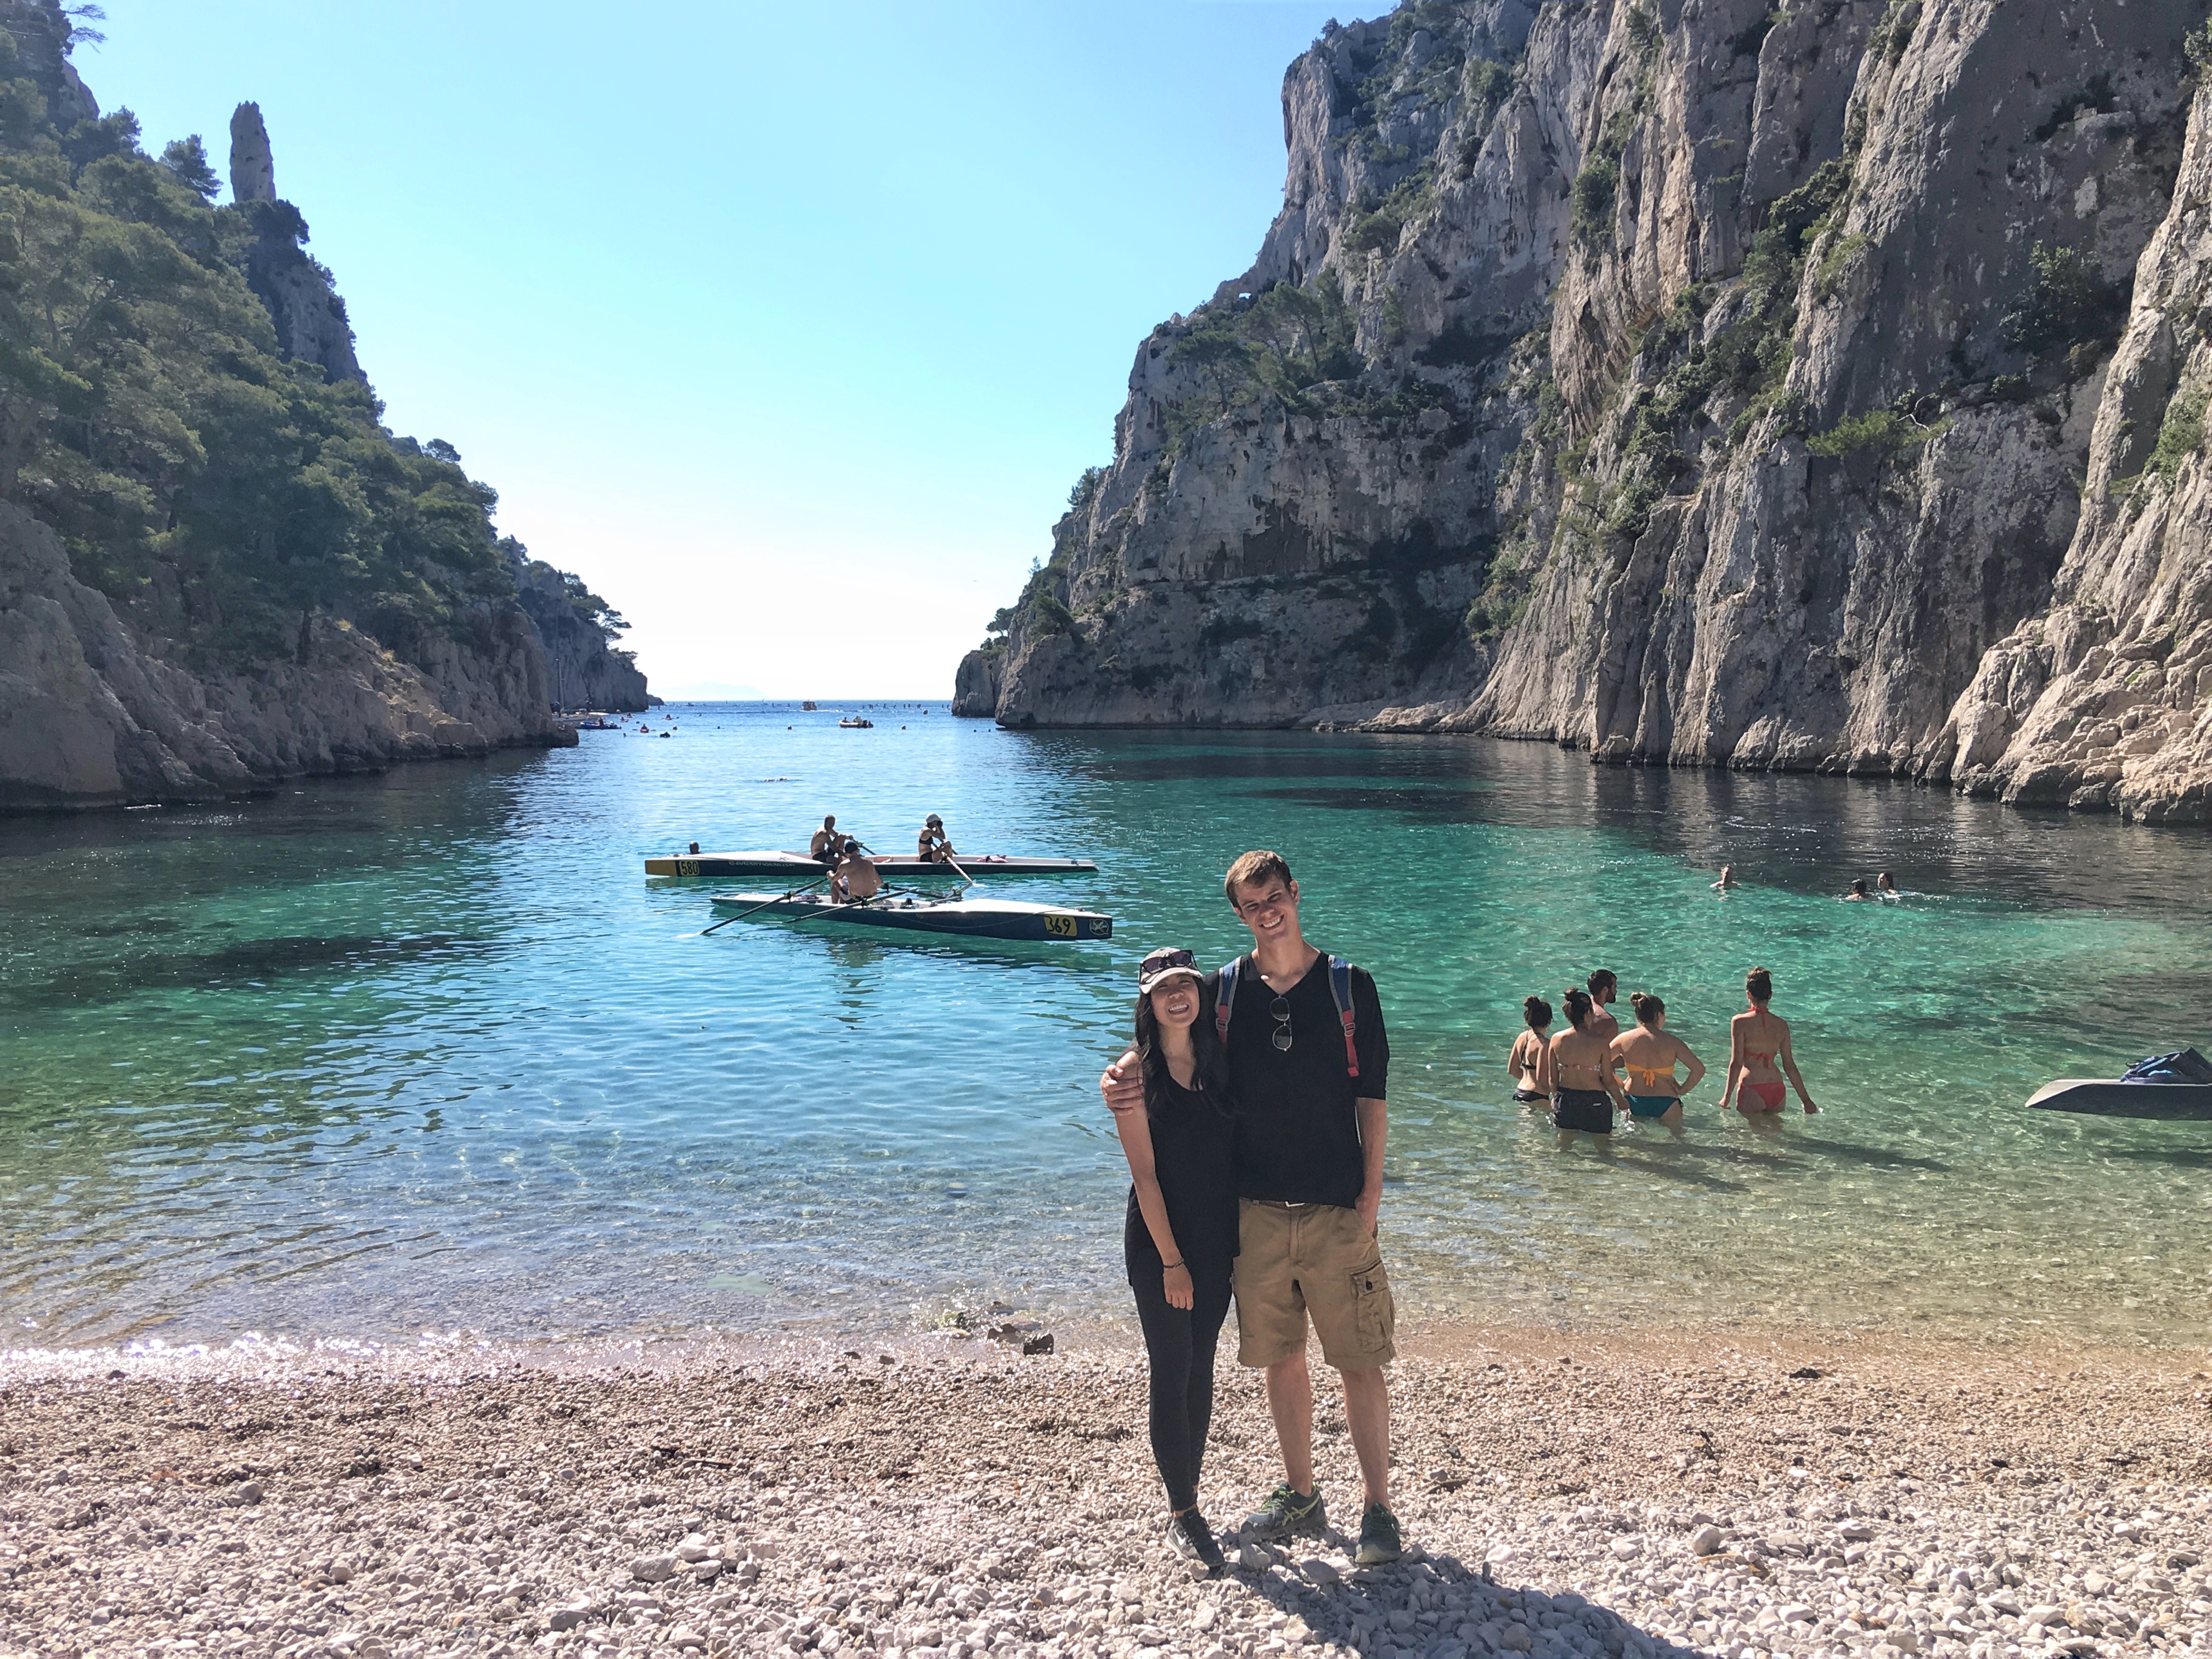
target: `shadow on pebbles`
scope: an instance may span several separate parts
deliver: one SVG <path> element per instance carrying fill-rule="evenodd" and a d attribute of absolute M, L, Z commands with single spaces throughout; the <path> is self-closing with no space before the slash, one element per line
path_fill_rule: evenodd
<path fill-rule="evenodd" d="M 1102 1656 L 1328 1655 L 1650 1659 L 1673 1654 L 1956 1659 L 2212 1652 L 2206 1569 L 2212 1418 L 2199 1360 L 1887 1348 L 1820 1351 L 1489 1334 L 1395 1368 L 1395 1493 L 1408 1559 L 1362 1571 L 1340 1535 L 1232 1548 L 1232 1572 L 1207 1581 L 1164 1548 L 1164 1510 L 1146 1447 L 1142 1361 L 1120 1350 L 955 1358 L 937 1349 L 763 1357 L 732 1348 L 644 1367 L 428 1353 L 362 1358 L 330 1352 L 0 1355 L 0 1656 L 206 1656 L 655 1655 Z M 1280 1476 L 1257 1382 L 1225 1364 L 1203 1498 L 1224 1531 Z M 1341 1525 L 1356 1531 L 1360 1495 L 1335 1395 L 1324 1382 L 1316 1443 L 1323 1491 Z"/>

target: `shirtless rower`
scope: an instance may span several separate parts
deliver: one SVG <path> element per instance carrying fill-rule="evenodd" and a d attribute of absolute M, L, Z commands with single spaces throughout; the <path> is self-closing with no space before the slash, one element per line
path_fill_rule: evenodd
<path fill-rule="evenodd" d="M 836 820 L 833 814 L 824 817 L 822 828 L 814 833 L 810 842 L 809 855 L 817 861 L 835 868 L 841 854 L 851 839 L 840 834 L 836 828 Z"/>
<path fill-rule="evenodd" d="M 836 869 L 831 884 L 832 901 L 836 903 L 860 902 L 873 897 L 882 891 L 883 884 L 880 874 L 873 862 L 864 854 L 857 842 L 848 839 L 842 858 Z"/>

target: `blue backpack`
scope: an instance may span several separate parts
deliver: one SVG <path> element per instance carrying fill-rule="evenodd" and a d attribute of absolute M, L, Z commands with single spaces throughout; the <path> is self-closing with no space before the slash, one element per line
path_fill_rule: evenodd
<path fill-rule="evenodd" d="M 1352 965 L 1341 957 L 1331 956 L 1328 958 L 1329 981 L 1343 1031 L 1348 1077 L 1356 1080 L 1359 1076 L 1355 1036 L 1355 1016 L 1352 1001 L 1350 975 Z M 1243 959 L 1241 955 L 1221 969 L 1215 1019 L 1217 1038 L 1225 1045 L 1239 971 Z"/>

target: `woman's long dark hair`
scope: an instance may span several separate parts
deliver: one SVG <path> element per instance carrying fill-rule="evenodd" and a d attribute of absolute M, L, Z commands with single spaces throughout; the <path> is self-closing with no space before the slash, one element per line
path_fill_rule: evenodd
<path fill-rule="evenodd" d="M 1199 1012 L 1190 1030 L 1196 1061 L 1194 1084 L 1222 1113 L 1232 1110 L 1226 1054 L 1215 1030 L 1214 1000 L 1200 988 Z M 1133 1045 L 1139 1057 L 1147 1116 L 1157 1120 L 1170 1097 L 1169 1091 L 1172 1081 L 1165 1055 L 1158 1040 L 1158 1023 L 1152 1007 L 1150 994 L 1139 995 L 1134 1013 Z"/>

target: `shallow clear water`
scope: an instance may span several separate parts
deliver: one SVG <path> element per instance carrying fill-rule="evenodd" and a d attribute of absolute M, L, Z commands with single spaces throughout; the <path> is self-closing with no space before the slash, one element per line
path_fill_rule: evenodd
<path fill-rule="evenodd" d="M 2111 1075 L 2141 1054 L 2206 1038 L 2212 994 L 2212 838 L 1966 803 L 1936 791 L 1832 780 L 1601 769 L 1541 744 L 1300 734 L 1010 733 L 943 711 L 877 707 L 871 732 L 781 704 L 679 707 L 676 738 L 588 732 L 580 748 L 306 785 L 235 808 L 0 823 L 0 1315 L 9 1346 L 288 1333 L 406 1339 L 425 1328 L 521 1338 L 712 1329 L 913 1329 L 994 1297 L 1058 1318 L 1121 1313 L 1118 1226 L 1127 1176 L 1093 1084 L 1126 1033 L 1137 958 L 1166 941 L 1225 958 L 1243 937 L 1219 896 L 1219 871 L 1247 845 L 1279 847 L 1302 878 L 1308 935 L 1376 971 L 1392 1030 L 1390 1177 L 1383 1221 L 1401 1302 L 1433 1316 L 1576 1324 L 1790 1319 L 1948 1332 L 2202 1341 L 2212 1281 L 2212 1132 L 2022 1111 L 2020 1102 L 2052 1075 Z M 1084 902 L 1117 918 L 1110 945 L 905 942 L 744 922 L 702 938 L 710 892 L 762 884 L 647 881 L 641 858 L 681 847 L 796 846 L 825 809 L 881 848 L 902 848 L 931 808 L 969 850 L 1094 854 L 1097 878 L 986 884 L 997 894 Z M 1557 1153 L 1549 1130 L 1512 1104 L 1502 1063 L 1526 992 L 1550 995 L 1598 964 L 1667 998 L 1672 1028 L 1715 1066 L 1680 1146 L 1641 1135 Z M 1742 970 L 1769 964 L 1821 1114 L 1764 1136 L 1713 1109 Z M 1915 896 L 1896 906 L 1836 903 L 1845 878 L 1887 866 Z M 1750 884 L 1723 901 L 1705 887 L 1725 857 Z"/>

